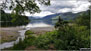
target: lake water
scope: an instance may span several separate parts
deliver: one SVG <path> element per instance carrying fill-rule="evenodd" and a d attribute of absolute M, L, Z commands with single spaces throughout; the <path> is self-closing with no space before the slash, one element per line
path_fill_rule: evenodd
<path fill-rule="evenodd" d="M 49 27 L 54 26 L 55 22 L 50 21 L 38 20 L 33 20 L 30 22 L 26 25 L 19 26 L 25 29 L 23 30 L 17 31 L 21 34 L 20 35 L 16 40 L 16 41 L 7 42 L 0 44 L 0 49 L 8 48 L 13 46 L 15 42 L 16 43 L 19 42 L 20 37 L 23 41 L 25 37 L 24 33 L 25 35 L 25 31 L 26 31 L 32 28 L 39 27 Z M 9 23 L 9 25 L 10 25 L 10 24 Z"/>
<path fill-rule="evenodd" d="M 30 28 L 37 27 L 45 27 L 54 26 L 52 25 L 56 24 L 51 21 L 38 20 L 32 20 L 28 25 L 27 23 L 26 27 L 32 27 Z"/>

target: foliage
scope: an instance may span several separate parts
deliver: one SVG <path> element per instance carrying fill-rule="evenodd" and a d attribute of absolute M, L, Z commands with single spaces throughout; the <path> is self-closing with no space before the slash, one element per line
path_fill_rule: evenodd
<path fill-rule="evenodd" d="M 25 47 L 24 43 L 20 37 L 19 42 L 18 44 L 14 44 L 13 48 L 11 49 L 14 50 L 23 50 Z"/>
<path fill-rule="evenodd" d="M 65 50 L 79 50 L 81 48 L 86 48 L 90 47 L 89 44 L 90 46 L 89 37 L 90 39 L 90 34 L 89 30 L 87 30 L 85 26 L 79 26 L 81 27 L 76 26 L 72 27 L 73 26 L 66 26 L 66 28 L 62 31 L 63 30 L 58 30 L 57 40 L 55 41 L 55 45 L 56 49 Z M 64 30 L 65 30 L 65 31 L 64 32 Z"/>
<path fill-rule="evenodd" d="M 87 27 L 90 28 L 90 10 L 86 11 L 88 12 L 84 12 L 80 14 L 77 18 L 75 22 L 79 25 L 89 26 Z"/>
<path fill-rule="evenodd" d="M 25 48 L 29 46 L 34 45 L 34 40 L 35 42 L 36 37 L 32 35 L 28 35 L 28 37 L 25 37 L 24 41 L 23 41 L 25 46 L 27 46 Z"/>
<path fill-rule="evenodd" d="M 56 37 L 57 32 L 55 31 L 51 32 L 48 32 L 44 34 L 39 36 L 36 38 L 35 43 L 34 43 L 37 48 L 45 49 L 49 49 L 50 48 L 50 44 L 53 44 Z"/>
<path fill-rule="evenodd" d="M 25 40 L 24 41 L 27 47 L 28 46 L 33 45 L 38 48 L 43 49 L 47 49 L 45 50 L 50 49 L 52 48 L 50 46 L 52 43 L 53 47 L 52 49 L 63 50 L 79 50 L 81 48 L 90 48 L 90 29 L 88 28 L 89 24 L 89 18 L 88 20 L 89 14 L 88 16 L 86 15 L 85 17 L 83 16 L 80 17 L 79 15 L 79 17 L 80 19 L 77 18 L 76 20 L 83 20 L 83 21 L 78 22 L 80 21 L 72 23 L 75 25 L 70 25 L 68 24 L 69 22 L 62 20 L 59 16 L 59 19 L 55 26 L 56 28 L 56 30 L 51 32 L 48 32 L 44 34 L 40 35 L 36 37 L 35 37 L 32 35 L 28 35 L 28 37 L 24 39 L 27 39 Z M 84 24 L 83 22 L 84 20 L 87 21 L 86 23 L 88 24 Z"/>
<path fill-rule="evenodd" d="M 1 26 L 15 26 L 22 25 L 26 25 L 29 21 L 28 17 L 20 15 L 12 14 L 5 13 L 2 9 L 1 12 Z"/>
<path fill-rule="evenodd" d="M 50 0 L 3 0 L 5 1 L 1 3 L 1 9 L 3 10 L 7 8 L 8 9 L 13 10 L 12 13 L 22 15 L 20 14 L 24 14 L 25 10 L 26 11 L 32 14 L 33 13 L 37 12 L 38 14 L 40 11 L 40 9 L 37 4 L 36 1 L 40 4 L 43 4 L 48 6 L 49 4 L 50 6 Z M 10 6 L 7 5 L 8 3 L 9 5 Z"/>
<path fill-rule="evenodd" d="M 81 19 L 77 19 L 77 20 L 81 20 L 80 22 L 78 22 L 79 24 L 75 24 L 76 25 L 71 26 L 65 23 L 65 24 L 64 21 L 59 18 L 59 20 L 58 23 L 56 24 L 57 30 L 58 30 L 58 34 L 57 34 L 57 40 L 55 41 L 55 48 L 60 50 L 77 50 L 81 48 L 89 48 L 90 47 L 90 29 L 88 29 L 88 26 L 89 26 L 89 19 L 88 19 L 89 15 L 88 16 L 85 16 L 85 18 L 83 18 L 84 16 L 83 17 L 80 17 Z M 88 21 L 87 23 L 88 23 L 88 24 L 83 24 L 84 19 L 85 21 Z M 83 15 L 83 14 L 82 14 Z M 86 19 L 86 20 L 85 19 Z M 82 20 L 83 20 L 83 21 Z M 85 23 L 85 22 L 84 23 Z M 80 24 L 80 25 L 79 25 Z"/>
<path fill-rule="evenodd" d="M 66 25 L 67 27 L 68 23 L 67 21 L 63 21 L 59 15 L 59 17 L 58 21 L 55 25 L 55 28 L 60 29 L 64 29 L 65 27 Z"/>
<path fill-rule="evenodd" d="M 3 10 L 0 10 L 1 12 L 1 21 L 6 21 L 4 22 L 8 21 L 11 21 L 12 18 L 10 14 L 6 14 Z"/>
<path fill-rule="evenodd" d="M 27 37 L 25 37 L 25 39 L 23 41 L 20 39 L 19 42 L 17 44 L 14 44 L 14 46 L 12 47 L 12 50 L 24 50 L 27 46 L 30 46 L 33 45 L 36 38 L 35 36 L 33 36 L 33 34 L 30 34 L 31 33 L 31 31 L 29 32 L 29 30 L 27 32 L 29 32 L 30 33 L 24 36 L 27 36 Z M 33 32 L 32 33 L 33 33 Z"/>
<path fill-rule="evenodd" d="M 25 33 L 25 35 L 28 35 L 33 34 L 35 33 L 29 30 L 28 29 Z"/>

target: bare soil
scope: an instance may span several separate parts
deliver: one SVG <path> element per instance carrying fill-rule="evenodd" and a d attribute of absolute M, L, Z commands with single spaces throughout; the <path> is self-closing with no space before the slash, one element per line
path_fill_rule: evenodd
<path fill-rule="evenodd" d="M 0 30 L 0 37 L 1 41 L 0 42 L 2 43 L 11 41 L 16 40 L 19 35 L 19 32 L 17 32 L 23 28 L 17 27 L 1 27 Z"/>

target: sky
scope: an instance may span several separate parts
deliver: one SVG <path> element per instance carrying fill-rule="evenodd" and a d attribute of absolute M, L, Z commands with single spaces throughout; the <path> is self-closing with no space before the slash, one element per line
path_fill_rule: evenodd
<path fill-rule="evenodd" d="M 64 13 L 69 12 L 76 13 L 88 10 L 90 5 L 91 5 L 90 1 L 89 3 L 88 0 L 51 0 L 51 5 L 49 6 L 42 5 L 38 4 L 37 0 L 36 2 L 38 6 L 39 6 L 42 11 L 39 13 L 32 14 L 32 15 L 27 12 L 25 12 L 25 15 L 28 16 L 32 16 L 36 17 L 37 16 L 41 18 L 48 15 L 58 13 Z M 10 13 L 12 11 L 8 10 L 4 10 L 8 13 Z"/>

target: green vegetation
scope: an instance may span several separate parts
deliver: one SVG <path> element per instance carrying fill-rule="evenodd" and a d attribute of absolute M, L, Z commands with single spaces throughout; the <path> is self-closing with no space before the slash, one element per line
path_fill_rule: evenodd
<path fill-rule="evenodd" d="M 55 26 L 56 30 L 52 31 L 53 32 L 48 32 L 44 34 L 39 35 L 35 37 L 36 36 L 31 35 L 31 31 L 28 30 L 27 33 L 24 34 L 28 35 L 28 38 L 27 36 L 23 42 L 24 44 L 20 46 L 19 42 L 18 45 L 18 46 L 21 50 L 21 48 L 24 49 L 27 47 L 34 46 L 37 48 L 35 49 L 45 49 L 46 50 L 50 49 L 54 50 L 52 49 L 59 50 L 79 50 L 81 48 L 90 48 L 90 32 L 89 23 L 90 23 L 89 19 L 88 19 L 90 14 L 86 15 L 86 13 L 82 14 L 82 16 L 78 16 L 80 17 L 76 19 L 73 23 L 73 25 L 69 25 L 70 22 L 65 21 L 63 20 L 59 17 L 58 21 Z M 24 46 L 24 48 L 20 47 L 23 46 Z M 17 49 L 15 48 L 13 47 L 13 49 Z M 86 21 L 86 25 L 85 23 Z"/>
<path fill-rule="evenodd" d="M 2 10 L 6 9 L 13 10 L 12 13 L 20 15 L 25 13 L 25 11 L 29 12 L 30 14 L 37 13 L 35 12 L 39 13 L 41 11 L 36 2 L 36 0 L 15 0 L 16 1 L 10 0 L 9 2 L 6 0 L 5 1 L 1 3 L 1 8 Z M 49 4 L 50 6 L 50 0 L 37 0 L 39 3 L 39 4 L 43 4 L 48 6 Z M 11 4 L 9 6 L 6 4 Z"/>
<path fill-rule="evenodd" d="M 25 33 L 25 35 L 28 35 L 33 34 L 35 33 L 29 30 L 28 29 Z"/>
<path fill-rule="evenodd" d="M 8 21 L 7 22 L 11 21 L 12 18 L 10 14 L 6 14 L 3 10 L 0 10 L 1 12 L 1 20 L 0 21 L 6 21 L 4 22 Z"/>
<path fill-rule="evenodd" d="M 18 44 L 14 44 L 14 46 L 10 49 L 15 50 L 23 50 L 27 47 L 33 45 L 34 45 L 34 44 L 36 37 L 32 35 L 34 34 L 31 34 L 31 30 L 29 33 L 29 29 L 28 31 L 25 32 L 28 32 L 27 34 L 25 33 L 26 35 L 24 41 L 21 40 L 21 37 Z M 32 31 L 32 33 L 33 33 L 33 32 Z"/>
<path fill-rule="evenodd" d="M 53 48 L 50 46 L 53 45 L 55 40 L 56 40 L 56 36 L 57 32 L 56 30 L 52 32 L 48 32 L 42 35 L 40 35 L 36 38 L 35 42 L 35 46 L 38 48 L 43 49 L 47 49 L 45 50 L 50 49 L 52 48 L 53 49 L 55 48 L 53 46 Z"/>
<path fill-rule="evenodd" d="M 86 11 L 88 12 L 84 12 L 80 14 L 77 18 L 75 22 L 79 25 L 82 26 L 80 25 L 87 26 L 89 30 L 90 26 L 90 10 Z"/>
<path fill-rule="evenodd" d="M 29 22 L 28 17 L 24 16 L 22 16 L 22 14 L 25 15 L 25 12 L 29 12 L 31 14 L 42 12 L 41 11 L 39 7 L 36 2 L 36 0 L 13 0 L 15 1 L 11 0 L 10 1 L 4 0 L 6 1 L 2 2 L 0 6 L 1 6 L 1 10 L 0 8 L 1 13 L 1 17 L 0 22 L 1 22 L 1 26 L 5 27 L 6 26 L 15 26 L 19 25 L 17 26 L 21 25 L 25 25 Z M 37 0 L 39 4 L 42 4 L 48 6 L 50 5 L 50 0 L 45 1 L 47 0 Z M 4 10 L 6 9 L 11 10 L 13 11 L 9 14 L 5 13 Z M 7 5 L 8 3 L 9 5 L 10 6 Z"/>
<path fill-rule="evenodd" d="M 14 48 L 16 50 L 21 50 L 25 48 L 25 45 L 21 38 L 20 37 L 19 42 L 18 44 L 14 44 L 13 48 L 10 48 L 13 49 Z"/>
<path fill-rule="evenodd" d="M 2 9 L 1 12 L 1 26 L 15 26 L 22 25 L 26 25 L 29 21 L 28 17 L 20 15 L 12 14 L 5 13 Z"/>

